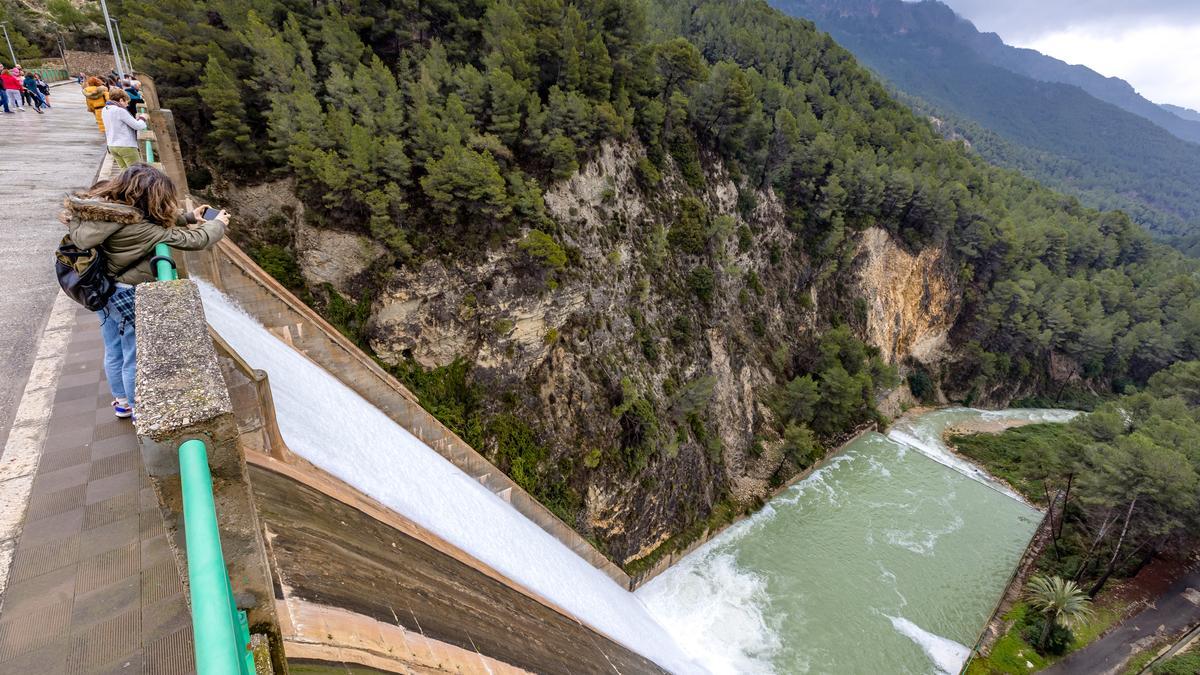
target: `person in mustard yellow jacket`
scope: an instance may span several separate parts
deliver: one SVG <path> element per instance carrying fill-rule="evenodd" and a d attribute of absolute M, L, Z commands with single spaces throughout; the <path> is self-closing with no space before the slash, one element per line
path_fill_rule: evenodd
<path fill-rule="evenodd" d="M 83 89 L 85 100 L 88 110 L 94 113 L 99 130 L 103 133 L 105 131 L 102 114 L 108 99 L 108 90 L 101 79 L 95 76 L 88 78 Z"/>

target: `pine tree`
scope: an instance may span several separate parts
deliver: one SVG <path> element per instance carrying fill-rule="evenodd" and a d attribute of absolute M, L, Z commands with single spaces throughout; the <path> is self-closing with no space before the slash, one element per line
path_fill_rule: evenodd
<path fill-rule="evenodd" d="M 257 154 L 250 141 L 252 132 L 246 122 L 246 110 L 239 92 L 244 88 L 235 81 L 221 64 L 219 53 L 214 52 L 209 55 L 198 91 L 205 107 L 211 116 L 211 129 L 207 136 L 206 153 L 212 153 L 216 158 L 232 167 L 243 168 L 251 166 L 257 162 Z"/>
<path fill-rule="evenodd" d="M 490 154 L 482 154 L 458 144 L 447 147 L 443 155 L 427 165 L 427 175 L 420 180 L 422 189 L 444 224 L 452 228 L 469 231 L 481 236 L 507 218 L 511 212 L 503 179 L 496 163 Z"/>

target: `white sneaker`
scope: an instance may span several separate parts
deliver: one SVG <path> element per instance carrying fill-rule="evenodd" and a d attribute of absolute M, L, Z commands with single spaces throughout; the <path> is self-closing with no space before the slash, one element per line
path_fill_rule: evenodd
<path fill-rule="evenodd" d="M 117 400 L 113 400 L 111 405 L 114 411 L 115 416 L 119 418 L 130 418 L 133 414 L 133 409 L 131 404 Z"/>

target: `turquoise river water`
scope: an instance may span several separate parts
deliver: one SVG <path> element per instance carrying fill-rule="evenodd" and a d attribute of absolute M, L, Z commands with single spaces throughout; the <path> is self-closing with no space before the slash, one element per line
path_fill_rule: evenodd
<path fill-rule="evenodd" d="M 940 438 L 946 426 L 983 421 L 1066 421 L 1075 413 L 1053 410 L 980 411 L 960 408 L 937 411 L 899 421 L 885 434 L 867 433 L 809 477 L 786 490 L 754 516 L 726 530 L 638 591 L 639 597 L 681 646 L 713 673 L 957 673 L 1041 519 L 1041 513 L 947 450 Z"/>

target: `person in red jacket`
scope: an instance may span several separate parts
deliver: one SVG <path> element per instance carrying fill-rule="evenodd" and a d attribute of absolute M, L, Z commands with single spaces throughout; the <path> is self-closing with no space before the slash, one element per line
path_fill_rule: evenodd
<path fill-rule="evenodd" d="M 5 106 L 6 111 L 11 112 L 10 108 L 16 108 L 25 111 L 21 104 L 21 92 L 23 88 L 22 82 L 7 69 L 5 69 L 0 72 L 0 82 L 2 82 L 4 93 L 6 97 Z"/>

